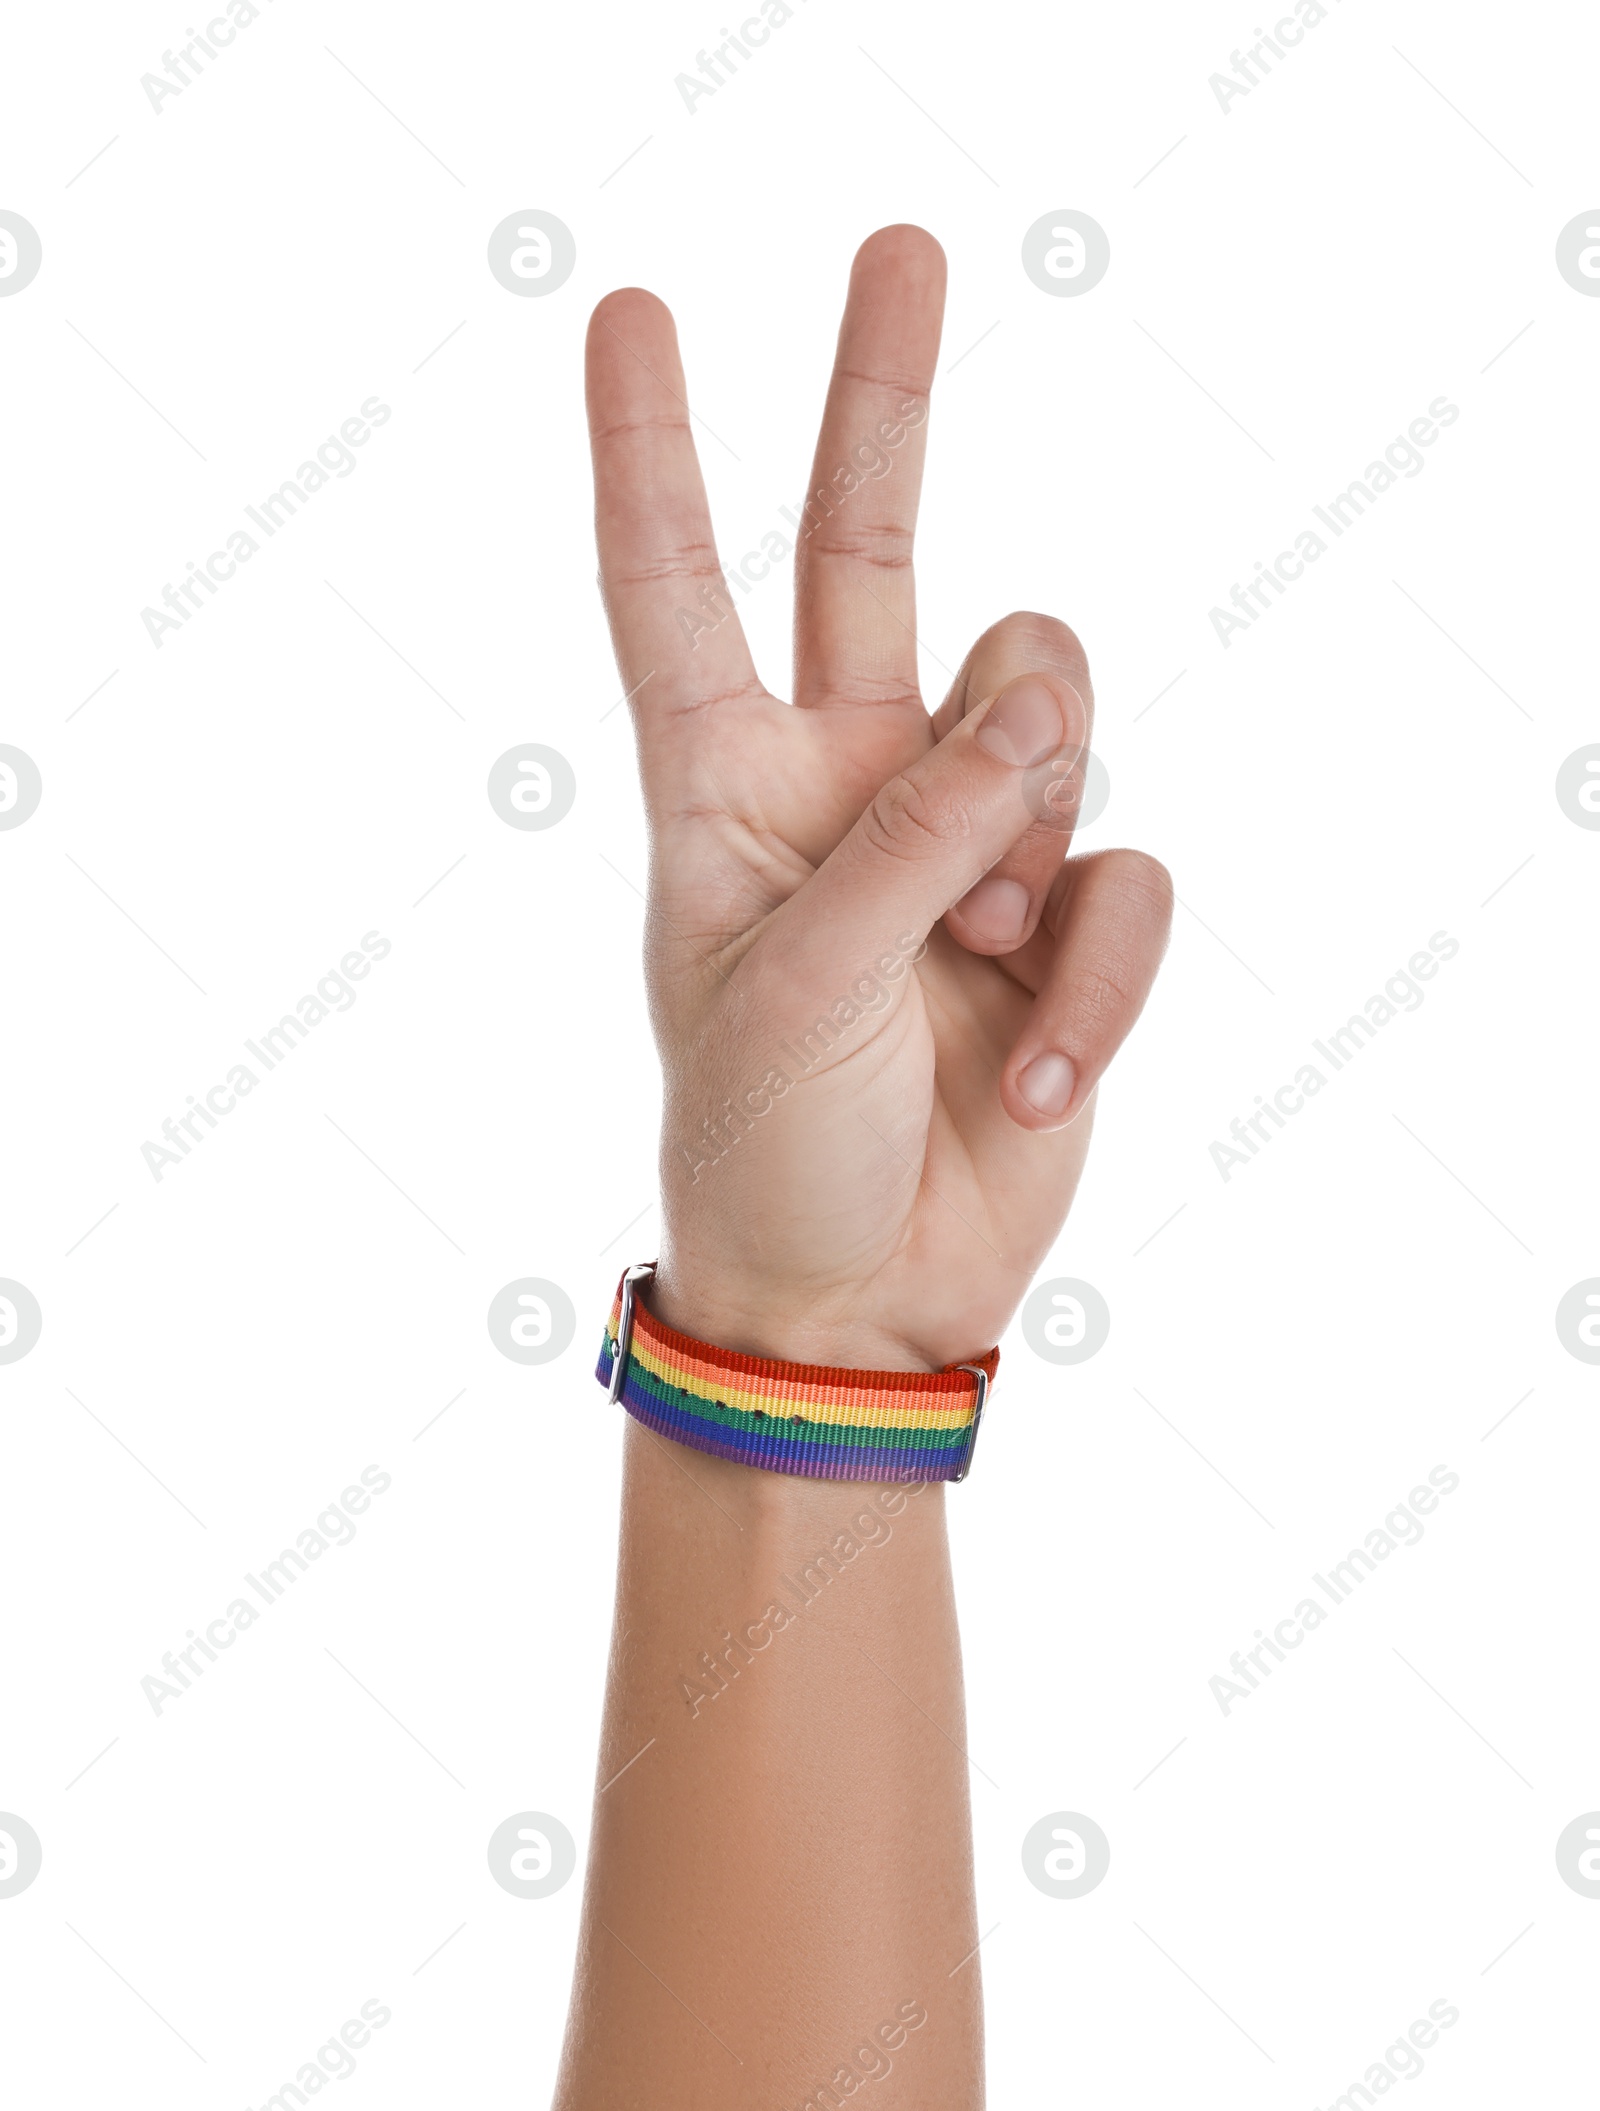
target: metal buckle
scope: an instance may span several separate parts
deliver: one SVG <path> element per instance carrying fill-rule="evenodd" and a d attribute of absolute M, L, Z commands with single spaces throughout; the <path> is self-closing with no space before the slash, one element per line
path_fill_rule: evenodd
<path fill-rule="evenodd" d="M 977 1395 L 973 1419 L 968 1442 L 960 1470 L 952 1478 L 957 1482 L 963 1481 L 969 1473 L 989 1389 L 989 1373 L 980 1365 L 959 1365 L 954 1368 L 971 1373 L 976 1381 Z"/>
<path fill-rule="evenodd" d="M 634 1265 L 626 1270 L 622 1279 L 621 1299 L 616 1346 L 608 1396 L 608 1403 L 615 1404 L 620 1400 L 624 1385 L 634 1323 L 637 1284 L 653 1277 L 657 1263 Z"/>

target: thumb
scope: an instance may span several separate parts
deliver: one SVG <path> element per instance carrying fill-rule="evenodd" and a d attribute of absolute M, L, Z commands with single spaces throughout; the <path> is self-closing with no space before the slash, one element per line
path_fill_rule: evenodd
<path fill-rule="evenodd" d="M 883 785 L 843 841 L 780 914 L 791 925 L 785 953 L 798 969 L 797 952 L 812 965 L 874 959 L 894 944 L 903 951 L 922 940 L 1047 809 L 1048 795 L 1073 766 L 1089 735 L 1084 703 L 1069 683 L 1051 675 L 1029 672 L 1012 680 L 915 763 Z"/>

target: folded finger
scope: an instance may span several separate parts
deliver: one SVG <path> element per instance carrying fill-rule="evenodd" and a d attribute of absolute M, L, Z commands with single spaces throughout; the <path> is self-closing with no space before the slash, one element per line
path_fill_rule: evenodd
<path fill-rule="evenodd" d="M 946 928 L 968 951 L 988 955 L 1008 954 L 1026 942 L 1037 928 L 1049 890 L 1060 871 L 1070 843 L 1081 797 L 1093 711 L 1092 690 L 1082 645 L 1068 626 L 1052 617 L 1016 611 L 987 630 L 968 655 L 934 721 L 935 734 L 941 736 L 1000 688 L 1024 675 L 1035 675 L 1055 686 L 1063 700 L 1071 699 L 1079 731 L 1077 754 L 1067 752 L 1036 772 L 1027 791 L 1034 822 L 998 863 L 945 918 Z"/>
<path fill-rule="evenodd" d="M 1002 1072 L 1000 1090 L 1005 1111 L 1022 1127 L 1039 1132 L 1063 1128 L 1080 1112 L 1144 1006 L 1167 942 L 1173 901 L 1170 876 L 1158 861 L 1136 851 L 1117 849 L 1082 857 L 1064 868 L 1046 906 L 1045 928 L 1055 936 L 1055 949 L 1032 1010 Z"/>

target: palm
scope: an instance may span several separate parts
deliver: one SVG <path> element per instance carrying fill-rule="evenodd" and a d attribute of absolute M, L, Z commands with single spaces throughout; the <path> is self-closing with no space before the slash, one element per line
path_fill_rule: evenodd
<path fill-rule="evenodd" d="M 1021 944 L 994 943 L 957 908 L 936 928 L 895 1003 L 863 1011 L 813 1065 L 804 1037 L 899 935 L 814 944 L 807 919 L 807 883 L 856 826 L 878 792 L 1014 674 L 1041 667 L 1081 692 L 1087 687 L 1076 642 L 1062 626 L 1016 617 L 980 639 L 935 721 L 918 695 L 910 557 L 926 405 L 942 307 L 942 258 L 927 236 L 895 229 L 868 244 L 857 264 L 811 488 L 850 459 L 857 434 L 900 431 L 889 466 L 823 507 L 797 547 L 796 706 L 775 699 L 757 682 L 739 626 L 710 582 L 720 583 L 668 317 L 648 295 L 615 295 L 596 315 L 590 374 L 602 566 L 621 668 L 634 703 L 655 846 L 647 966 L 666 1083 L 663 1161 L 666 1241 L 680 1273 L 741 1280 L 745 1302 L 781 1299 L 845 1328 L 885 1310 L 917 1352 L 951 1362 L 996 1338 L 1066 1210 L 1088 1142 L 1086 1120 L 1044 1135 L 1003 1106 L 999 1080 L 1054 960 L 1065 833 L 1053 819 L 1019 829 L 1020 847 L 997 868 L 1031 889 L 1035 909 Z M 749 1089 L 774 1064 L 795 1083 L 779 1107 L 760 1109 Z M 916 403 L 922 412 L 905 426 L 894 409 Z"/>

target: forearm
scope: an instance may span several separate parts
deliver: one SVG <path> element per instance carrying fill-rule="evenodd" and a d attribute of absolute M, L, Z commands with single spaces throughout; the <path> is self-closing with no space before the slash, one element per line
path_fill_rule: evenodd
<path fill-rule="evenodd" d="M 875 2069 L 874 2110 L 969 2111 L 982 2102 L 979 1993 L 959 1650 L 941 1488 L 833 1482 L 760 1473 L 675 1446 L 629 1421 L 616 1612 L 576 1987 L 555 2111 L 831 2107 Z"/>

